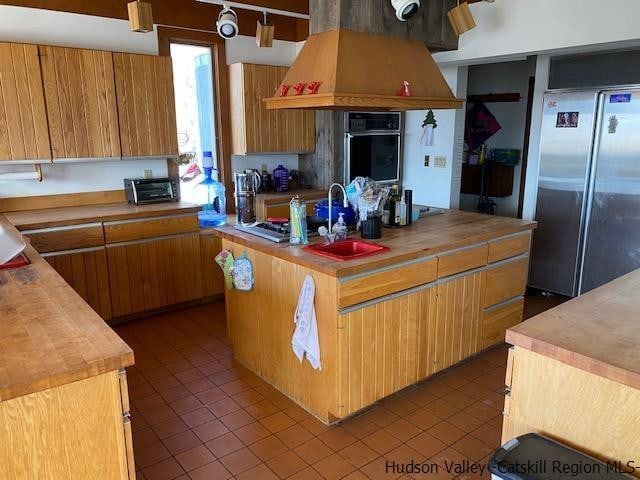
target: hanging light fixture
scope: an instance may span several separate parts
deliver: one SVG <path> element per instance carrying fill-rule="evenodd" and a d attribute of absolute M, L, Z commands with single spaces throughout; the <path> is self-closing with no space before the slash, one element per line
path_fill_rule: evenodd
<path fill-rule="evenodd" d="M 464 2 L 462 3 L 458 0 L 458 5 L 449 11 L 447 15 L 454 32 L 458 37 L 464 33 L 476 27 L 476 24 L 470 9 L 468 3 Z"/>
<path fill-rule="evenodd" d="M 128 10 L 129 22 L 131 31 L 145 33 L 153 31 L 153 26 L 152 7 L 151 3 L 138 0 L 130 2 L 127 6 Z"/>
<path fill-rule="evenodd" d="M 258 20 L 257 23 L 256 38 L 256 42 L 259 47 L 267 48 L 271 48 L 273 44 L 275 29 L 274 25 L 268 22 L 267 18 L 267 14 L 266 10 L 263 14 L 263 21 Z"/>

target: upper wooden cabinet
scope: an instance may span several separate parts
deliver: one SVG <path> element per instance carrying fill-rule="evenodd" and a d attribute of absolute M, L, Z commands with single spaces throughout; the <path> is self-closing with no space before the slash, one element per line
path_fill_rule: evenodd
<path fill-rule="evenodd" d="M 237 63 L 229 66 L 233 153 L 241 155 L 251 153 L 291 153 L 311 152 L 315 150 L 315 112 L 306 110 L 267 110 L 263 101 L 264 98 L 272 97 L 287 72 L 288 67 Z"/>
<path fill-rule="evenodd" d="M 171 58 L 145 55 L 114 53 L 115 80 L 122 150 L 122 157 L 169 156 L 177 156 L 178 152 L 172 65 Z"/>
<path fill-rule="evenodd" d="M 76 158 L 97 158 L 120 157 L 121 153 L 112 52 L 45 46 L 40 46 L 41 62 L 53 159 Z"/>
<path fill-rule="evenodd" d="M 51 161 L 51 153 L 40 64 L 37 45 L 0 43 L 0 161 L 30 161 L 34 162 Z"/>

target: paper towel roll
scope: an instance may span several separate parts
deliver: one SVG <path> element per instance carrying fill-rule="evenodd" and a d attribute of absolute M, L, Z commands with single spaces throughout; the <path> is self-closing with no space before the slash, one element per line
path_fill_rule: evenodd
<path fill-rule="evenodd" d="M 0 181 L 19 180 L 40 180 L 39 173 L 36 171 L 32 172 L 22 172 L 4 173 L 0 173 Z"/>

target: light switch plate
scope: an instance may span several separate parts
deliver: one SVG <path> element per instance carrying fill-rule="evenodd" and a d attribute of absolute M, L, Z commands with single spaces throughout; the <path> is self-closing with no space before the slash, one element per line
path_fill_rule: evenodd
<path fill-rule="evenodd" d="M 150 169 L 145 169 L 144 172 L 144 178 L 147 179 L 153 178 L 153 171 Z"/>
<path fill-rule="evenodd" d="M 430 163 L 430 157 L 429 155 L 425 155 L 424 158 L 424 165 L 425 167 L 429 167 Z"/>
<path fill-rule="evenodd" d="M 447 160 L 448 159 L 444 156 L 436 156 L 434 159 L 434 167 L 442 168 L 446 168 Z"/>

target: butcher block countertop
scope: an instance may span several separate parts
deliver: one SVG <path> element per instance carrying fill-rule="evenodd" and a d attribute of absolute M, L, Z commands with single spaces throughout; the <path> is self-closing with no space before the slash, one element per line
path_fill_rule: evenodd
<path fill-rule="evenodd" d="M 66 207 L 5 213 L 6 219 L 20 230 L 28 230 L 106 221 L 113 221 L 192 213 L 201 210 L 199 206 L 185 202 L 168 202 L 137 206 L 123 202 L 116 203 Z"/>
<path fill-rule="evenodd" d="M 325 258 L 305 251 L 299 246 L 292 246 L 287 243 L 279 244 L 236 230 L 232 223 L 215 229 L 221 237 L 271 255 L 335 277 L 339 277 L 356 274 L 414 259 L 479 243 L 535 228 L 537 222 L 451 210 L 439 215 L 422 218 L 411 226 L 394 229 L 383 228 L 383 237 L 373 242 L 389 247 L 390 251 L 383 253 L 347 261 L 338 261 Z M 310 243 L 325 241 L 318 237 L 311 237 Z M 349 235 L 359 238 L 358 232 Z"/>
<path fill-rule="evenodd" d="M 134 365 L 133 352 L 113 331 L 30 245 L 26 247 L 25 254 L 32 264 L 16 269 L 0 270 L 0 401 L 7 400 Z M 0 223 L 7 228 L 13 228 L 1 214 Z"/>
<path fill-rule="evenodd" d="M 600 376 L 635 388 L 640 389 L 640 330 L 637 325 L 640 318 L 640 270 L 636 270 L 605 285 L 543 313 L 507 331 L 506 338 L 507 343 L 530 350 Z"/>

